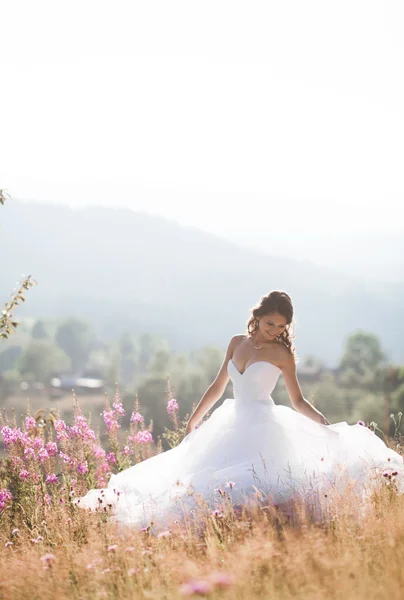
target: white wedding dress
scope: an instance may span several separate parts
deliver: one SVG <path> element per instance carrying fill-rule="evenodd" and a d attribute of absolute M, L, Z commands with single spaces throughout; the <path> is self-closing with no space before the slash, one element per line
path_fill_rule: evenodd
<path fill-rule="evenodd" d="M 196 495 L 201 495 L 212 512 L 227 494 L 235 506 L 257 497 L 257 489 L 265 494 L 266 501 L 280 505 L 297 496 L 313 506 L 319 515 L 331 489 L 336 487 L 342 492 L 347 479 L 364 499 L 374 488 L 385 483 L 385 471 L 392 473 L 400 492 L 404 492 L 404 466 L 402 456 L 388 447 L 372 430 L 360 424 L 350 425 L 344 422 L 327 425 L 319 424 L 290 407 L 275 404 L 271 395 L 282 370 L 268 361 L 255 361 L 241 374 L 231 359 L 227 368 L 234 387 L 234 398 L 226 399 L 199 428 L 187 435 L 179 445 L 133 466 L 111 477 L 107 488 L 90 490 L 84 497 L 75 500 L 82 507 L 93 509 L 110 505 L 111 518 L 115 521 L 139 528 L 151 524 L 165 527 L 193 508 Z"/>

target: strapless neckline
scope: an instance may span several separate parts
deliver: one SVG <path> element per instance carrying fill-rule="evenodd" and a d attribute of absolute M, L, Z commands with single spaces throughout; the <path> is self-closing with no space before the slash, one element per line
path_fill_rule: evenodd
<path fill-rule="evenodd" d="M 264 363 L 270 365 L 274 367 L 278 370 L 281 371 L 281 370 L 278 366 L 273 363 L 269 361 L 264 361 L 262 360 L 253 362 L 245 369 L 243 373 L 240 372 L 236 366 L 232 358 L 231 357 L 230 361 L 238 375 L 243 376 L 247 371 L 251 367 L 257 364 Z"/>

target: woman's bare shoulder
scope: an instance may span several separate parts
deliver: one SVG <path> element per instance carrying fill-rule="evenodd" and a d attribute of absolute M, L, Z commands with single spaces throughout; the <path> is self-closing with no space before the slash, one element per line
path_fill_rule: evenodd
<path fill-rule="evenodd" d="M 295 358 L 288 348 L 281 342 L 277 342 L 276 345 L 276 350 L 277 356 L 281 366 L 287 366 L 291 367 L 295 362 Z"/>
<path fill-rule="evenodd" d="M 242 341 L 248 337 L 244 334 L 237 334 L 232 337 L 232 340 L 238 341 Z"/>
<path fill-rule="evenodd" d="M 244 334 L 235 334 L 231 339 L 229 343 L 229 348 L 231 348 L 233 350 L 243 341 L 248 337 Z"/>

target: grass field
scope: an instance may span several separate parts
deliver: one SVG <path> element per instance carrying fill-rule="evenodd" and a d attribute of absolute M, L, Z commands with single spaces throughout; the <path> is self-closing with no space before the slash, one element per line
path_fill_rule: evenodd
<path fill-rule="evenodd" d="M 28 417 L 21 429 L 9 418 L 2 431 L 7 451 L 0 464 L 0 600 L 116 599 L 171 599 L 189 597 L 278 599 L 342 600 L 403 599 L 404 580 L 404 494 L 398 494 L 394 482 L 381 476 L 382 484 L 365 506 L 350 494 L 329 496 L 326 518 L 316 522 L 296 507 L 275 507 L 264 501 L 254 508 L 232 507 L 231 494 L 225 498 L 223 510 L 213 511 L 202 506 L 201 512 L 161 530 L 151 525 L 143 529 L 125 527 L 111 522 L 107 511 L 87 512 L 73 503 L 74 497 L 80 495 L 111 470 L 123 465 L 129 456 L 118 442 L 119 424 L 122 405 L 118 394 L 104 418 L 114 457 L 101 453 L 99 443 L 82 414 L 102 410 L 104 399 L 89 398 L 73 411 L 72 427 L 60 422 L 48 427 Z M 134 458 L 141 460 L 150 455 L 150 444 L 136 443 Z M 131 418 L 132 442 L 138 429 L 145 431 L 143 422 Z M 54 403 L 67 406 L 71 412 L 71 395 Z M 25 398 L 24 404 L 16 405 L 15 415 L 25 414 Z M 36 406 L 31 399 L 32 415 Z"/>
<path fill-rule="evenodd" d="M 270 510 L 217 519 L 211 516 L 206 519 L 203 532 L 192 527 L 167 530 L 155 535 L 149 531 L 126 531 L 94 514 L 80 511 L 66 518 L 66 509 L 50 510 L 41 524 L 33 530 L 20 526 L 18 531 L 1 528 L 0 597 L 9 600 L 55 600 L 71 598 L 120 599 L 146 598 L 151 599 L 197 597 L 243 599 L 247 598 L 306 599 L 364 600 L 381 599 L 398 600 L 403 597 L 404 573 L 404 499 L 385 488 L 376 495 L 367 518 L 360 523 L 352 516 L 355 512 L 343 499 L 340 506 L 335 506 L 336 516 L 326 525 L 315 525 L 303 521 L 298 524 L 289 523 Z"/>

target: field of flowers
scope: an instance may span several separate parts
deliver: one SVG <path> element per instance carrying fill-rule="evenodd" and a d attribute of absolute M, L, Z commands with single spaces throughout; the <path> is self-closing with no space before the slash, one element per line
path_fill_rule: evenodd
<path fill-rule="evenodd" d="M 91 512 L 80 509 L 73 501 L 91 488 L 105 487 L 110 476 L 163 450 L 153 439 L 152 424 L 146 425 L 137 399 L 130 420 L 130 430 L 124 437 L 119 426 L 124 410 L 118 389 L 111 403 L 106 403 L 103 418 L 108 438 L 108 450 L 101 447 L 99 439 L 75 398 L 73 422 L 69 425 L 58 415 L 26 415 L 23 424 L 2 414 L 0 427 L 6 454 L 0 465 L 0 599 L 12 599 L 121 598 L 167 599 L 189 597 L 232 598 L 370 599 L 377 598 L 402 599 L 404 583 L 404 497 L 398 494 L 394 483 L 395 473 L 384 473 L 379 491 L 374 493 L 366 518 L 358 519 L 355 498 L 348 495 L 334 498 L 326 524 L 313 523 L 303 512 L 292 514 L 272 505 L 240 508 L 231 504 L 231 487 L 238 482 L 228 482 L 228 490 L 219 490 L 217 509 L 203 511 L 203 520 L 178 522 L 164 531 L 154 531 L 152 524 L 139 531 L 111 523 L 107 509 Z M 172 420 L 172 429 L 164 434 L 169 445 L 174 448 L 184 436 L 185 422 L 179 422 L 177 401 L 170 394 L 166 406 Z M 392 440 L 397 451 L 402 449 Z"/>

